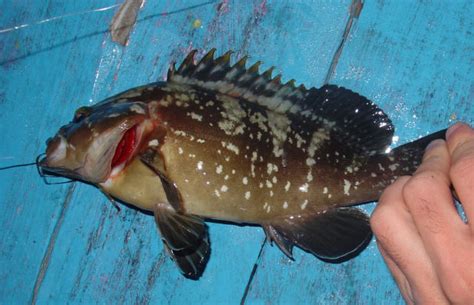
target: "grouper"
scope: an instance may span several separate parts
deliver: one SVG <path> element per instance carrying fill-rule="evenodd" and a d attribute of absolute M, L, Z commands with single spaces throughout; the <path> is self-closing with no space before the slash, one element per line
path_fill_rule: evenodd
<path fill-rule="evenodd" d="M 365 248 L 372 236 L 367 214 L 353 206 L 377 200 L 384 188 L 400 176 L 412 174 L 420 163 L 425 148 L 430 141 L 444 137 L 444 130 L 390 150 L 394 131 L 391 121 L 381 109 L 366 98 L 347 89 L 333 85 L 307 89 L 304 85 L 296 86 L 294 80 L 282 84 L 280 75 L 272 77 L 272 69 L 259 73 L 260 61 L 246 68 L 247 56 L 231 64 L 231 51 L 215 59 L 213 49 L 199 60 L 195 60 L 196 51 L 192 51 L 177 69 L 171 64 L 166 80 L 130 89 L 91 106 L 80 107 L 75 113 L 71 122 L 61 127 L 54 137 L 48 140 L 45 156 L 37 163 L 43 174 L 51 174 L 85 182 L 96 186 L 109 197 L 153 213 L 165 248 L 186 278 L 198 279 L 202 274 L 210 255 L 209 235 L 205 219 L 262 226 L 269 240 L 291 258 L 294 245 L 327 262 L 341 262 L 352 258 Z"/>

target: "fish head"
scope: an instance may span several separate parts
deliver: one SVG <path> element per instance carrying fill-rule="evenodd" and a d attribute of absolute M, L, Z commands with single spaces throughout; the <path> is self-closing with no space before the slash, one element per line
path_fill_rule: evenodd
<path fill-rule="evenodd" d="M 129 161 L 134 158 L 146 133 L 151 130 L 147 105 L 142 102 L 127 100 L 116 101 L 112 100 L 89 106 L 79 108 L 75 113 L 71 122 L 61 127 L 54 137 L 47 140 L 47 149 L 44 157 L 39 161 L 38 165 L 42 172 L 95 184 L 103 182 L 113 175 L 121 171 Z"/>

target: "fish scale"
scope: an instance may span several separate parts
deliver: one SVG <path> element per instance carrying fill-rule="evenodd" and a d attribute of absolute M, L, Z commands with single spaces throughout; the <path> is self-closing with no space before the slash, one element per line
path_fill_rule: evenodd
<path fill-rule="evenodd" d="M 62 127 L 56 136 L 49 140 L 46 155 L 38 164 L 43 172 L 64 176 L 94 184 L 109 196 L 153 213 L 165 247 L 183 274 L 192 279 L 200 278 L 210 255 L 209 235 L 204 220 L 211 219 L 237 223 L 261 225 L 269 238 L 288 256 L 292 258 L 292 248 L 297 246 L 328 262 L 340 262 L 352 258 L 365 248 L 372 236 L 367 215 L 351 205 L 377 200 L 383 189 L 401 175 L 411 174 L 420 163 L 425 146 L 434 139 L 444 138 L 444 130 L 386 152 L 394 132 L 393 124 L 381 109 L 364 97 L 347 89 L 331 85 L 306 89 L 303 85 L 296 87 L 293 80 L 282 85 L 280 76 L 272 77 L 272 68 L 259 74 L 260 61 L 246 69 L 247 56 L 230 65 L 231 51 L 215 59 L 213 49 L 196 63 L 192 51 L 177 69 L 172 64 L 166 82 L 157 82 L 125 91 L 92 106 L 78 109 L 72 122 Z"/>

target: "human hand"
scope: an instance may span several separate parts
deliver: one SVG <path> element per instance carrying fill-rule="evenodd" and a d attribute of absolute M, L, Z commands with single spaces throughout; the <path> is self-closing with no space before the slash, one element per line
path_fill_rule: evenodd
<path fill-rule="evenodd" d="M 413 176 L 401 177 L 384 191 L 371 218 L 371 225 L 378 242 L 378 246 L 385 261 L 394 277 L 405 300 L 409 304 L 474 304 L 474 129 L 464 124 L 456 124 L 447 130 L 447 141 L 437 140 L 431 143 L 426 150 L 422 163 Z M 468 219 L 468 223 L 464 223 L 456 210 L 451 192 L 450 186 L 454 187 Z"/>

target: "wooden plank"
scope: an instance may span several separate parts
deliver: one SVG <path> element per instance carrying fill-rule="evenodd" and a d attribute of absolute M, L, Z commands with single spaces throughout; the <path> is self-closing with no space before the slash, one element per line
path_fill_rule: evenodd
<path fill-rule="evenodd" d="M 112 2 L 90 0 L 75 2 L 50 1 L 47 5 L 5 1 L 1 25 L 6 27 L 63 15 L 67 17 L 0 35 L 2 51 L 0 59 L 2 65 L 1 114 L 4 123 L 0 127 L 7 143 L 0 148 L 1 166 L 30 160 L 44 150 L 44 140 L 55 132 L 58 126 L 70 119 L 74 110 L 82 105 L 94 102 L 119 91 L 164 77 L 169 63 L 181 60 L 190 49 L 197 48 L 202 52 L 216 46 L 220 53 L 233 48 L 238 54 L 250 54 L 254 60 L 265 60 L 264 66 L 276 65 L 287 78 L 294 76 L 310 84 L 320 84 L 324 78 L 344 24 L 348 1 L 315 1 L 308 3 L 253 1 L 204 2 L 200 1 L 148 1 L 141 13 L 127 47 L 123 48 L 111 42 L 106 31 L 114 10 L 77 13 L 116 4 Z M 202 280 L 196 281 L 185 280 L 164 253 L 152 217 L 127 208 L 119 214 L 98 191 L 85 184 L 44 186 L 32 168 L 2 171 L 1 196 L 2 253 L 0 257 L 2 285 L 0 289 L 0 302 L 5 303 L 111 303 L 204 303 L 238 303 L 241 299 L 264 237 L 259 228 L 210 224 L 212 256 Z"/>
<path fill-rule="evenodd" d="M 472 57 L 474 45 L 472 37 L 472 16 L 474 7 L 471 1 L 455 1 L 448 4 L 443 2 L 401 1 L 384 2 L 366 1 L 359 20 L 355 24 L 345 46 L 331 82 L 350 88 L 370 98 L 384 109 L 394 121 L 400 144 L 448 126 L 456 119 L 474 123 L 473 95 L 474 91 Z M 404 304 L 404 303 L 373 241 L 368 248 L 354 260 L 338 265 L 324 264 L 307 253 L 296 251 L 295 262 L 288 261 L 274 246 L 265 248 L 247 298 L 250 304 L 297 304 L 301 303 L 324 304 Z M 371 212 L 373 204 L 364 208 Z"/>
<path fill-rule="evenodd" d="M 0 109 L 2 143 L 0 147 L 0 166 L 34 161 L 36 156 L 44 150 L 44 142 L 51 134 L 51 128 L 58 125 L 71 115 L 71 106 L 67 107 L 72 100 L 87 99 L 93 83 L 94 68 L 86 69 L 96 65 L 100 54 L 87 52 L 87 47 L 100 48 L 102 38 L 95 36 L 88 39 L 73 41 L 73 37 L 95 32 L 95 22 L 106 22 L 103 15 L 97 15 L 92 24 L 90 18 L 66 20 L 60 20 L 51 27 L 46 24 L 0 34 L 0 60 L 1 64 L 0 83 Z M 46 271 L 41 264 L 50 252 L 49 241 L 54 239 L 53 233 L 60 223 L 67 206 L 66 196 L 69 189 L 69 185 L 58 185 L 50 188 L 43 184 L 34 167 L 0 171 L 1 230 L 0 247 L 0 277 L 2 284 L 0 288 L 0 302 L 6 304 L 24 304 L 30 302 L 34 293 L 36 280 Z M 90 3 L 60 2 L 46 7 L 43 2 L 19 1 L 2 1 L 1 28 L 24 24 L 67 13 L 91 9 Z M 72 35 L 69 30 L 78 28 Z"/>

